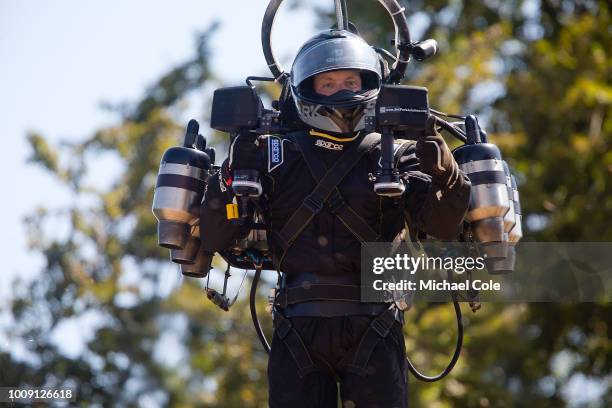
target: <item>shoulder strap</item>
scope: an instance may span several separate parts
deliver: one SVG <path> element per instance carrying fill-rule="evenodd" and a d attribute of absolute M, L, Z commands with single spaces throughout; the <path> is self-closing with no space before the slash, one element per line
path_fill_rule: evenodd
<path fill-rule="evenodd" d="M 327 203 L 330 211 L 340 219 L 340 220 L 355 237 L 361 242 L 372 242 L 380 240 L 379 234 L 356 212 L 345 202 L 338 186 L 335 186 L 331 193 Z M 297 143 L 309 170 L 315 181 L 319 182 L 326 176 L 326 167 L 324 163 L 313 148 L 311 143 L 306 138 L 298 138 Z"/>
<path fill-rule="evenodd" d="M 277 235 L 279 242 L 283 249 L 283 254 L 278 265 L 279 269 L 288 250 L 317 213 L 322 209 L 324 205 L 338 185 L 356 164 L 358 163 L 362 156 L 380 142 L 380 137 L 376 134 L 369 134 L 362 137 L 357 141 L 350 144 L 348 149 L 341 155 L 339 160 L 325 173 L 311 193 L 305 198 L 303 202 Z M 294 139 L 301 148 L 302 152 L 309 149 L 302 149 L 303 138 L 295 137 Z"/>

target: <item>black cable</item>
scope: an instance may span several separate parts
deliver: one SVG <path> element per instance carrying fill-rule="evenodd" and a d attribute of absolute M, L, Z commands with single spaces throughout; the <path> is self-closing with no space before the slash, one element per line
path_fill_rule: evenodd
<path fill-rule="evenodd" d="M 452 114 L 448 114 L 444 112 L 438 111 L 434 109 L 430 108 L 430 111 L 434 113 L 435 114 L 440 115 L 446 117 L 460 119 L 464 120 L 465 118 L 465 116 L 464 115 Z"/>
<path fill-rule="evenodd" d="M 270 353 L 270 347 L 268 342 L 262 329 L 259 321 L 257 316 L 256 305 L 256 293 L 261 273 L 261 267 L 256 267 L 254 276 L 251 287 L 250 294 L 249 302 L 250 306 L 250 311 L 251 315 L 256 331 L 261 343 L 268 354 Z"/>
<path fill-rule="evenodd" d="M 252 81 L 267 82 L 274 82 L 275 78 L 264 77 L 258 76 L 248 76 L 245 81 L 248 86 L 254 89 L 255 87 L 252 83 Z"/>
<path fill-rule="evenodd" d="M 409 371 L 418 379 L 425 382 L 434 382 L 443 378 L 451 372 L 459 358 L 462 349 L 464 329 L 463 327 L 461 310 L 456 291 L 452 291 L 451 294 L 457 321 L 457 340 L 454 353 L 447 367 L 440 373 L 434 376 L 427 376 L 418 371 L 414 365 L 410 360 L 406 355 L 406 359 Z M 450 270 L 448 272 L 449 278 L 452 278 Z"/>
<path fill-rule="evenodd" d="M 230 272 L 230 264 L 228 263 L 227 269 L 226 269 L 224 278 L 223 291 L 222 295 L 226 296 L 227 284 L 228 280 L 231 275 Z"/>
<path fill-rule="evenodd" d="M 389 51 L 383 48 L 379 47 L 372 47 L 376 52 L 385 56 L 391 60 L 395 63 L 397 61 L 397 57 L 394 55 Z M 430 110 L 433 112 L 433 111 L 431 108 Z"/>
<path fill-rule="evenodd" d="M 448 122 L 436 116 L 436 124 L 440 125 L 442 128 L 458 139 L 464 143 L 467 143 L 467 138 L 464 132 L 460 129 Z M 431 109 L 429 110 L 433 112 Z"/>

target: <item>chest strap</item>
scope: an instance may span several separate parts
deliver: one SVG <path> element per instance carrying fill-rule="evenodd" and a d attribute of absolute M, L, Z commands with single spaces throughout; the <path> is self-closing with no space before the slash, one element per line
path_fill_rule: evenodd
<path fill-rule="evenodd" d="M 276 237 L 283 250 L 283 253 L 277 266 L 280 269 L 285 256 L 295 241 L 312 220 L 316 214 L 322 210 L 327 201 L 331 211 L 337 215 L 341 212 L 345 215 L 343 223 L 350 222 L 347 226 L 361 242 L 376 240 L 378 236 L 365 221 L 346 205 L 337 189 L 338 185 L 355 166 L 364 155 L 380 142 L 380 137 L 376 134 L 368 134 L 353 142 L 330 169 L 323 173 L 323 167 L 321 162 L 315 154 L 309 141 L 305 141 L 303 137 L 294 137 L 311 172 L 314 172 L 313 176 L 318 183 L 312 192 L 305 198 L 300 206 L 289 219 Z M 307 149 L 305 142 L 309 142 Z M 354 221 L 359 217 L 360 221 Z"/>
<path fill-rule="evenodd" d="M 345 226 L 355 237 L 359 242 L 373 242 L 379 240 L 379 236 L 364 219 L 345 202 L 337 185 L 331 191 L 327 204 L 329 210 L 332 214 L 336 215 Z M 324 179 L 326 175 L 326 167 L 324 162 L 313 148 L 310 140 L 303 137 L 295 137 L 296 141 L 300 149 L 302 155 L 313 178 L 318 182 Z M 353 166 L 357 164 L 356 161 Z"/>

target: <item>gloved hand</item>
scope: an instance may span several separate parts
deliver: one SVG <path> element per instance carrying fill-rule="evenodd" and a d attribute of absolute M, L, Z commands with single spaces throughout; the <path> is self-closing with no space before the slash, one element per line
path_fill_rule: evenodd
<path fill-rule="evenodd" d="M 241 170 L 263 170 L 264 166 L 264 158 L 262 149 L 257 145 L 255 144 L 256 136 L 252 134 L 244 133 L 236 136 L 230 146 L 228 166 L 230 171 Z"/>
<path fill-rule="evenodd" d="M 416 155 L 420 162 L 420 166 L 422 171 L 432 176 L 432 181 L 436 184 L 449 188 L 453 186 L 459 176 L 459 170 L 456 162 L 444 140 L 435 128 L 436 122 L 435 116 L 430 115 L 427 122 L 424 137 L 418 140 L 416 144 Z"/>

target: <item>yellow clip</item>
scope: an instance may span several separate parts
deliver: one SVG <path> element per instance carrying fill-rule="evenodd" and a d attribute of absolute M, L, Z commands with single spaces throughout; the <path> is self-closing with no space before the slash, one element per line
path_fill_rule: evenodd
<path fill-rule="evenodd" d="M 231 204 L 226 204 L 226 209 L 227 219 L 229 220 L 238 218 L 238 205 L 235 203 L 229 203 Z"/>

